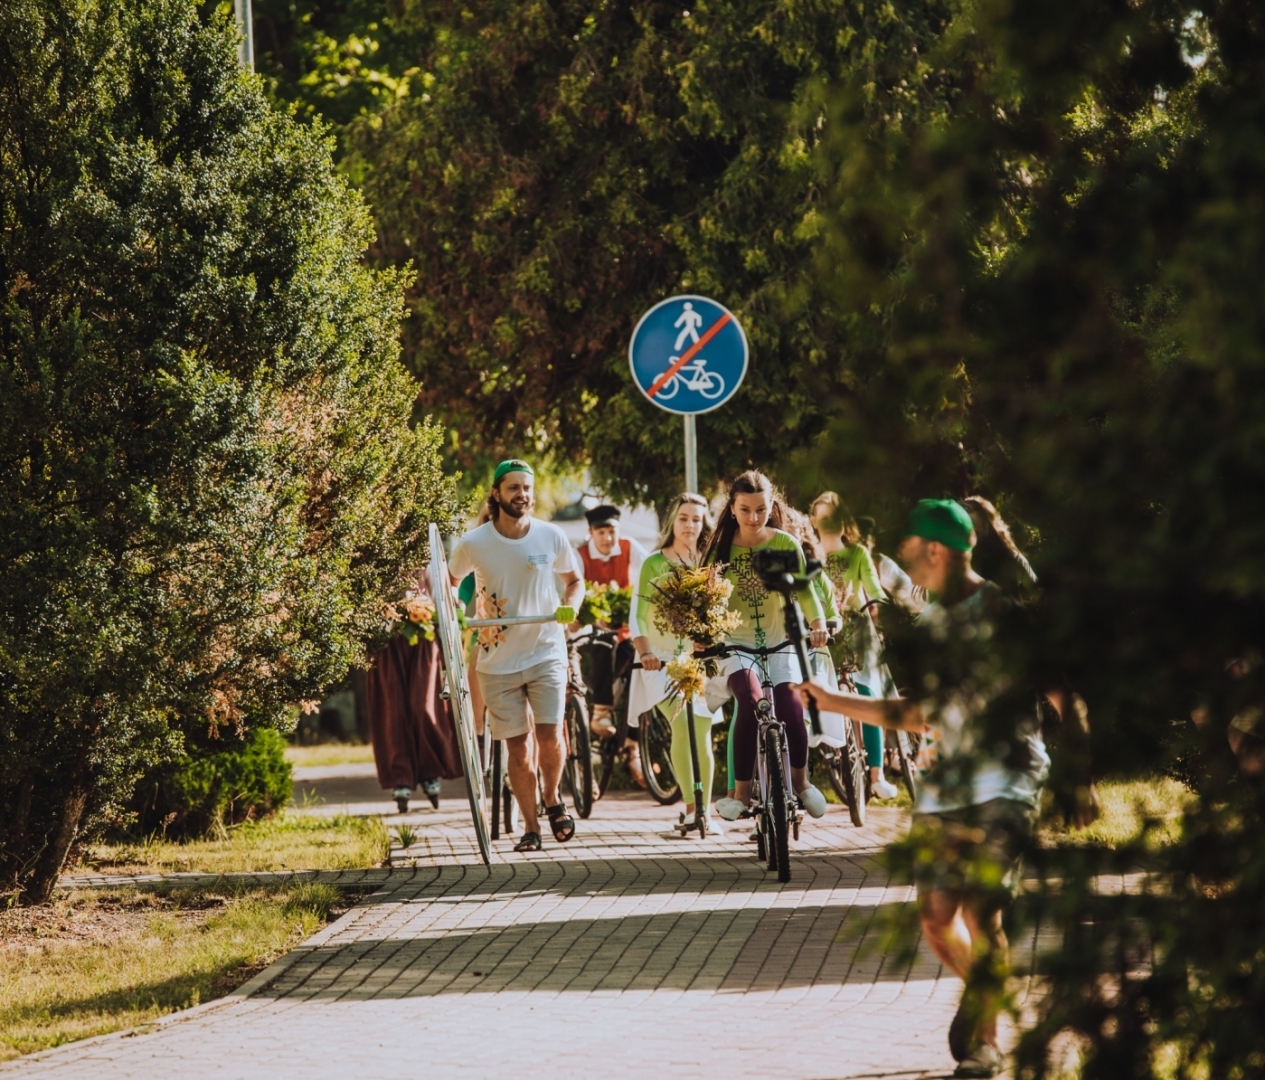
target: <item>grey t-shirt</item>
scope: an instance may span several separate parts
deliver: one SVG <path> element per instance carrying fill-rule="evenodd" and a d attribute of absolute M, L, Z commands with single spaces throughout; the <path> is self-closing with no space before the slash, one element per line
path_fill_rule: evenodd
<path fill-rule="evenodd" d="M 997 585 L 986 581 L 973 595 L 948 609 L 936 602 L 929 603 L 918 618 L 918 625 L 927 629 L 933 647 L 943 646 L 946 656 L 954 650 L 959 662 L 959 683 L 942 695 L 924 700 L 922 707 L 931 731 L 918 761 L 924 776 L 914 810 L 933 813 L 965 808 L 1005 797 L 1035 806 L 1051 763 L 1041 736 L 1036 695 L 1017 692 L 995 664 L 990 664 L 990 642 L 997 631 L 997 617 L 1006 604 Z M 984 712 L 999 703 L 1008 710 L 1006 738 L 990 746 L 983 722 Z"/>

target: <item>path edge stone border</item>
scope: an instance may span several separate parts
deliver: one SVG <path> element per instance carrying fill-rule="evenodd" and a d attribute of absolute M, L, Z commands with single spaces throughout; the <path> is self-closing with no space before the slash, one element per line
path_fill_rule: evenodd
<path fill-rule="evenodd" d="M 126 1038 L 135 1038 L 154 1033 L 173 1024 L 200 1017 L 208 1013 L 243 1002 L 285 972 L 303 956 L 323 943 L 324 939 L 338 932 L 344 923 L 351 920 L 367 896 L 309 938 L 298 944 L 239 987 L 222 997 L 162 1016 L 143 1024 L 75 1041 L 17 1057 L 0 1065 L 0 1074 L 14 1071 L 30 1062 L 72 1055 L 97 1046 L 104 1045 Z"/>

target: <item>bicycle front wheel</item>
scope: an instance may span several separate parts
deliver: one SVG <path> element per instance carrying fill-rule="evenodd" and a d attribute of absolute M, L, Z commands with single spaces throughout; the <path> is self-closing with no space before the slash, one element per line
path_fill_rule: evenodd
<path fill-rule="evenodd" d="M 672 768 L 670 751 L 671 743 L 671 725 L 669 719 L 656 707 L 642 716 L 639 731 L 641 761 L 649 793 L 661 805 L 671 805 L 681 797 L 681 790 Z"/>
<path fill-rule="evenodd" d="M 917 799 L 917 759 L 921 746 L 922 737 L 919 733 L 903 731 L 897 731 L 897 740 L 900 768 L 902 779 L 912 799 Z"/>
<path fill-rule="evenodd" d="M 786 781 L 783 768 L 784 754 L 782 732 L 780 726 L 770 726 L 765 733 L 765 752 L 769 791 L 766 803 L 766 815 L 769 819 L 770 869 L 776 869 L 779 882 L 785 883 L 790 881 L 789 846 L 789 811 Z"/>
<path fill-rule="evenodd" d="M 589 723 L 586 705 L 581 695 L 572 693 L 567 696 L 565 712 L 567 743 L 567 755 L 564 772 L 577 812 L 582 819 L 588 819 L 593 808 L 592 763 Z"/>

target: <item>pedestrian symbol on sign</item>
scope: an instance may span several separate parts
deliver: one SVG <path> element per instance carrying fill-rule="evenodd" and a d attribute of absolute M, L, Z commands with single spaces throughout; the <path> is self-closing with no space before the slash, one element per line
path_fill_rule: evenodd
<path fill-rule="evenodd" d="M 673 325 L 677 327 L 683 327 L 676 339 L 674 351 L 680 352 L 687 338 L 697 343 L 699 339 L 698 329 L 702 323 L 702 317 L 693 308 L 693 304 L 687 300 L 684 304 L 682 313 Z M 679 358 L 673 356 L 673 361 Z"/>

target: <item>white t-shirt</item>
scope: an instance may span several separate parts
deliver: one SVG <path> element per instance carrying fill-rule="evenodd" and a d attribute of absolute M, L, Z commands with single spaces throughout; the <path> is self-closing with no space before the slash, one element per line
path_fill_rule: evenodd
<path fill-rule="evenodd" d="M 923 610 L 927 603 L 926 591 L 914 585 L 909 577 L 894 560 L 883 554 L 878 554 L 874 560 L 879 581 L 889 598 L 912 613 L 917 614 Z"/>
<path fill-rule="evenodd" d="M 518 539 L 506 538 L 490 521 L 468 533 L 457 542 L 448 566 L 452 575 L 459 579 L 473 572 L 476 580 L 475 611 L 476 618 L 494 618 L 498 616 L 553 615 L 559 602 L 554 574 L 572 571 L 582 575 L 580 560 L 561 529 L 551 523 L 531 519 L 527 535 Z M 552 621 L 548 623 L 479 628 L 476 669 L 488 674 L 513 674 L 555 658 L 565 664 L 566 652 L 564 627 Z"/>

